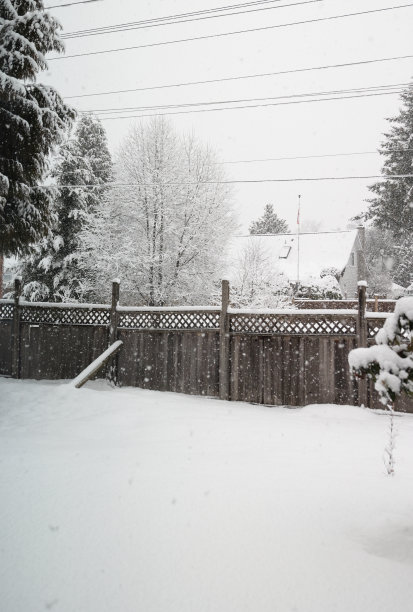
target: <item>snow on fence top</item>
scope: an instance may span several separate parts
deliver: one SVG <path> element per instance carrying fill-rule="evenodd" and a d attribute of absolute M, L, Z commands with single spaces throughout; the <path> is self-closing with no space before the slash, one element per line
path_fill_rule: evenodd
<path fill-rule="evenodd" d="M 136 307 L 122 306 L 118 305 L 116 309 L 119 312 L 185 312 L 207 311 L 216 312 L 220 312 L 220 306 L 184 306 L 162 307 L 152 307 L 146 306 Z"/>
<path fill-rule="evenodd" d="M 305 316 L 314 316 L 321 315 L 319 316 L 329 315 L 339 317 L 348 315 L 357 316 L 357 310 L 351 309 L 257 309 L 241 308 L 243 309 L 228 308 L 228 313 L 233 314 L 269 315 L 292 316 L 296 316 L 300 317 Z"/>
<path fill-rule="evenodd" d="M 89 303 L 91 304 L 76 303 L 36 302 L 26 301 L 19 299 L 19 306 L 40 307 L 44 308 L 79 309 L 84 309 L 88 310 L 97 309 L 110 309 L 110 306 L 107 304 L 99 304 Z"/>
<path fill-rule="evenodd" d="M 335 335 L 356 336 L 357 310 L 347 309 L 340 310 L 334 309 L 238 309 L 228 308 L 229 332 L 238 334 L 317 335 Z M 221 310 L 215 306 L 151 307 L 135 307 L 117 306 L 117 328 L 122 329 L 203 331 L 207 330 L 219 331 Z M 20 319 L 22 323 L 61 325 L 92 325 L 110 327 L 111 308 L 104 304 L 85 304 L 35 303 L 22 301 L 19 305 Z M 367 337 L 372 339 L 381 328 L 386 317 L 385 313 L 366 313 Z M 13 319 L 14 302 L 10 300 L 0 300 L 0 319 Z"/>
<path fill-rule="evenodd" d="M 370 312 L 366 311 L 365 316 L 368 319 L 383 319 L 385 320 L 392 315 L 392 313 L 386 312 Z"/>

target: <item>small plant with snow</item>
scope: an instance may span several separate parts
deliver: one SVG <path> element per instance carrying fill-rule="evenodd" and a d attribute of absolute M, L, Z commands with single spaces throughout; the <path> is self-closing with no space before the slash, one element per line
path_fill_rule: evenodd
<path fill-rule="evenodd" d="M 349 365 L 358 377 L 366 375 L 374 381 L 376 389 L 380 396 L 380 401 L 388 408 L 390 415 L 387 444 L 385 448 L 384 461 L 388 475 L 394 475 L 395 459 L 394 455 L 396 434 L 394 419 L 394 400 L 403 393 L 409 396 L 413 396 L 413 297 L 404 297 L 397 302 L 394 314 L 388 317 L 383 327 L 376 336 L 376 346 L 355 349 L 349 353 Z"/>
<path fill-rule="evenodd" d="M 388 317 L 383 327 L 376 336 L 376 345 L 368 348 L 358 348 L 350 352 L 349 357 L 350 366 L 357 376 L 366 375 L 374 380 L 375 388 L 380 396 L 380 401 L 386 405 L 394 402 L 397 397 L 403 393 L 413 397 L 413 297 L 404 297 L 397 302 L 394 314 Z"/>

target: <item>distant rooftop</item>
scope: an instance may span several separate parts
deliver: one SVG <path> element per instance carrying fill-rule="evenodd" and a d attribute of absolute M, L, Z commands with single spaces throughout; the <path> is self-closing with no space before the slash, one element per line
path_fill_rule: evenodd
<path fill-rule="evenodd" d="M 231 280 L 235 280 L 241 256 L 249 248 L 257 248 L 265 261 L 274 270 L 282 272 L 292 281 L 297 280 L 298 238 L 297 234 L 263 234 L 259 235 L 245 235 L 235 236 L 229 241 L 228 252 L 227 277 Z M 319 277 L 322 270 L 328 267 L 332 267 L 342 271 L 348 262 L 358 231 L 354 230 L 301 233 L 299 238 L 300 258 L 300 278 Z"/>

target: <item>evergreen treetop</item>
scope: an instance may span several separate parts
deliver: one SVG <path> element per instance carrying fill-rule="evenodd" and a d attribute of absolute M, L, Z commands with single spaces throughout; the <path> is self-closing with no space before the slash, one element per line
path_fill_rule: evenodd
<path fill-rule="evenodd" d="M 0 254 L 21 253 L 28 250 L 30 244 L 38 240 L 47 233 L 53 221 L 52 204 L 52 190 L 40 185 L 48 166 L 48 157 L 54 146 L 62 140 L 75 115 L 53 88 L 36 82 L 37 74 L 48 67 L 44 56 L 50 51 L 63 52 L 63 46 L 58 34 L 60 25 L 55 18 L 45 11 L 42 0 L 0 0 L 0 38 L 1 42 L 0 67 Z"/>
<path fill-rule="evenodd" d="M 413 233 L 413 178 L 406 177 L 401 179 L 381 181 L 369 187 L 374 195 L 369 201 L 370 204 L 365 219 L 371 219 L 377 227 L 386 230 L 390 230 L 397 241 Z M 401 175 L 411 175 L 413 164 L 413 87 L 409 87 L 401 95 L 403 107 L 397 116 L 389 119 L 391 126 L 390 130 L 385 136 L 386 140 L 381 147 L 380 152 L 385 158 L 382 172 L 384 176 Z"/>
<path fill-rule="evenodd" d="M 251 222 L 249 229 L 250 234 L 267 234 L 288 233 L 289 229 L 286 221 L 282 219 L 274 212 L 274 208 L 272 204 L 267 204 L 264 210 L 264 214 L 258 220 Z"/>

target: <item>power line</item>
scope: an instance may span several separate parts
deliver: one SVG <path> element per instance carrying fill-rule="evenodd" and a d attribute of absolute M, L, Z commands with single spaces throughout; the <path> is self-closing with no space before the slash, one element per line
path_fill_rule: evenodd
<path fill-rule="evenodd" d="M 189 103 L 170 104 L 135 107 L 122 107 L 99 109 L 89 109 L 80 112 L 87 113 L 93 112 L 101 115 L 105 113 L 144 111 L 149 110 L 159 110 L 181 108 L 187 108 L 197 106 L 203 106 L 242 103 L 249 102 L 259 102 L 267 100 L 278 100 L 309 97 L 341 94 L 356 93 L 373 92 L 382 90 L 397 89 L 397 93 L 402 88 L 409 87 L 409 83 L 399 83 L 395 84 L 372 86 L 361 88 L 354 88 L 328 91 L 292 94 L 277 96 L 270 96 L 255 98 L 234 99 L 226 100 L 205 101 Z"/>
<path fill-rule="evenodd" d="M 275 161 L 279 161 L 296 160 L 307 159 L 330 158 L 346 156 L 360 156 L 364 155 L 381 154 L 376 150 L 374 151 L 348 152 L 315 155 L 293 156 L 289 156 L 273 158 L 250 159 L 244 160 L 232 160 L 215 162 L 215 165 L 247 163 L 257 163 Z M 385 153 L 406 152 L 413 152 L 413 149 L 407 148 L 403 149 L 393 149 L 389 151 Z"/>
<path fill-rule="evenodd" d="M 64 8 L 70 6 L 82 4 L 86 4 L 94 2 L 99 2 L 104 0 L 80 0 L 78 1 L 72 2 L 64 4 L 44 7 L 45 9 L 46 10 Z"/>
<path fill-rule="evenodd" d="M 274 6 L 267 6 L 236 11 L 215 15 L 205 15 L 201 16 L 177 19 L 179 16 L 172 17 L 168 20 L 164 18 L 150 20 L 145 20 L 110 26 L 96 28 L 63 34 L 60 38 L 65 39 L 71 39 L 130 31 L 183 23 L 233 16 L 251 13 L 292 7 L 322 2 L 325 0 L 301 0 L 289 4 Z M 192 13 L 194 15 L 206 12 L 212 12 L 213 8 L 209 10 Z M 279 2 L 282 0 L 270 0 L 273 2 Z M 259 1 L 252 4 L 261 4 Z"/>
<path fill-rule="evenodd" d="M 65 35 L 68 36 L 75 34 L 82 34 L 92 32 L 101 29 L 107 29 L 124 27 L 130 25 L 135 25 L 158 22 L 177 18 L 188 17 L 211 13 L 216 13 L 222 11 L 240 8 L 277 2 L 282 0 L 254 0 L 249 2 L 223 6 L 219 7 L 188 12 L 164 16 L 142 20 L 135 22 L 127 22 L 106 26 L 102 26 L 99 28 L 92 28 L 70 32 Z"/>
<path fill-rule="evenodd" d="M 224 37 L 247 33 L 272 30 L 272 29 L 290 27 L 307 24 L 341 19 L 344 18 L 384 12 L 413 7 L 413 2 L 407 4 L 399 5 L 377 9 L 362 11 L 312 19 L 260 27 L 221 33 L 200 36 L 145 44 L 119 48 L 115 48 L 97 51 L 85 52 L 57 57 L 48 58 L 48 61 L 54 61 L 87 56 L 100 55 L 110 53 L 162 46 L 173 44 L 183 43 Z"/>
<path fill-rule="evenodd" d="M 189 114 L 209 112 L 217 112 L 231 110 L 239 110 L 253 108 L 271 107 L 278 106 L 330 101 L 337 100 L 343 100 L 370 97 L 389 95 L 394 95 L 402 93 L 405 90 L 399 89 L 401 90 L 389 91 L 383 91 L 375 93 L 362 93 L 355 95 L 341 96 L 310 99 L 308 100 L 305 99 L 281 102 L 235 106 L 207 109 L 200 109 L 158 113 L 135 115 L 129 115 L 109 117 L 105 116 L 101 117 L 101 121 L 122 119 L 140 118 L 158 116 L 166 116 L 182 114 Z"/>
<path fill-rule="evenodd" d="M 246 79 L 259 78 L 304 72 L 346 67 L 376 63 L 408 59 L 413 58 L 413 55 L 407 55 L 350 62 L 312 67 L 297 68 L 286 70 L 248 75 L 242 75 L 197 81 L 193 81 L 171 84 L 157 85 L 153 86 L 111 91 L 65 96 L 65 99 L 82 98 L 87 97 L 100 96 L 152 90 L 181 87 L 214 83 Z"/>
<path fill-rule="evenodd" d="M 212 162 L 212 165 L 221 165 L 245 163 L 258 163 L 274 161 L 299 160 L 306 159 L 331 158 L 345 156 L 350 156 L 375 155 L 380 154 L 380 151 L 376 150 L 374 151 L 348 152 L 342 152 L 325 154 L 311 155 L 289 156 L 270 158 L 235 160 L 231 160 Z M 403 148 L 401 149 L 391 149 L 385 152 L 384 154 L 402 152 L 413 152 L 413 148 Z M 66 174 L 77 174 L 77 170 L 72 172 L 66 172 Z"/>
<path fill-rule="evenodd" d="M 289 182 L 323 181 L 346 180 L 369 180 L 373 179 L 394 180 L 402 180 L 406 178 L 413 178 L 413 174 L 402 174 L 400 175 L 376 175 L 354 176 L 341 176 L 313 177 L 277 178 L 255 179 L 226 180 L 208 181 L 183 182 L 149 183 L 144 182 L 140 183 L 135 182 L 131 183 L 107 183 L 103 184 L 99 183 L 84 184 L 84 185 L 74 184 L 56 185 L 61 188 L 82 187 L 86 188 L 93 187 L 137 187 L 139 186 L 154 187 L 202 185 L 233 184 L 251 184 L 266 183 Z M 43 185 L 43 187 L 48 187 L 51 185 Z"/>

